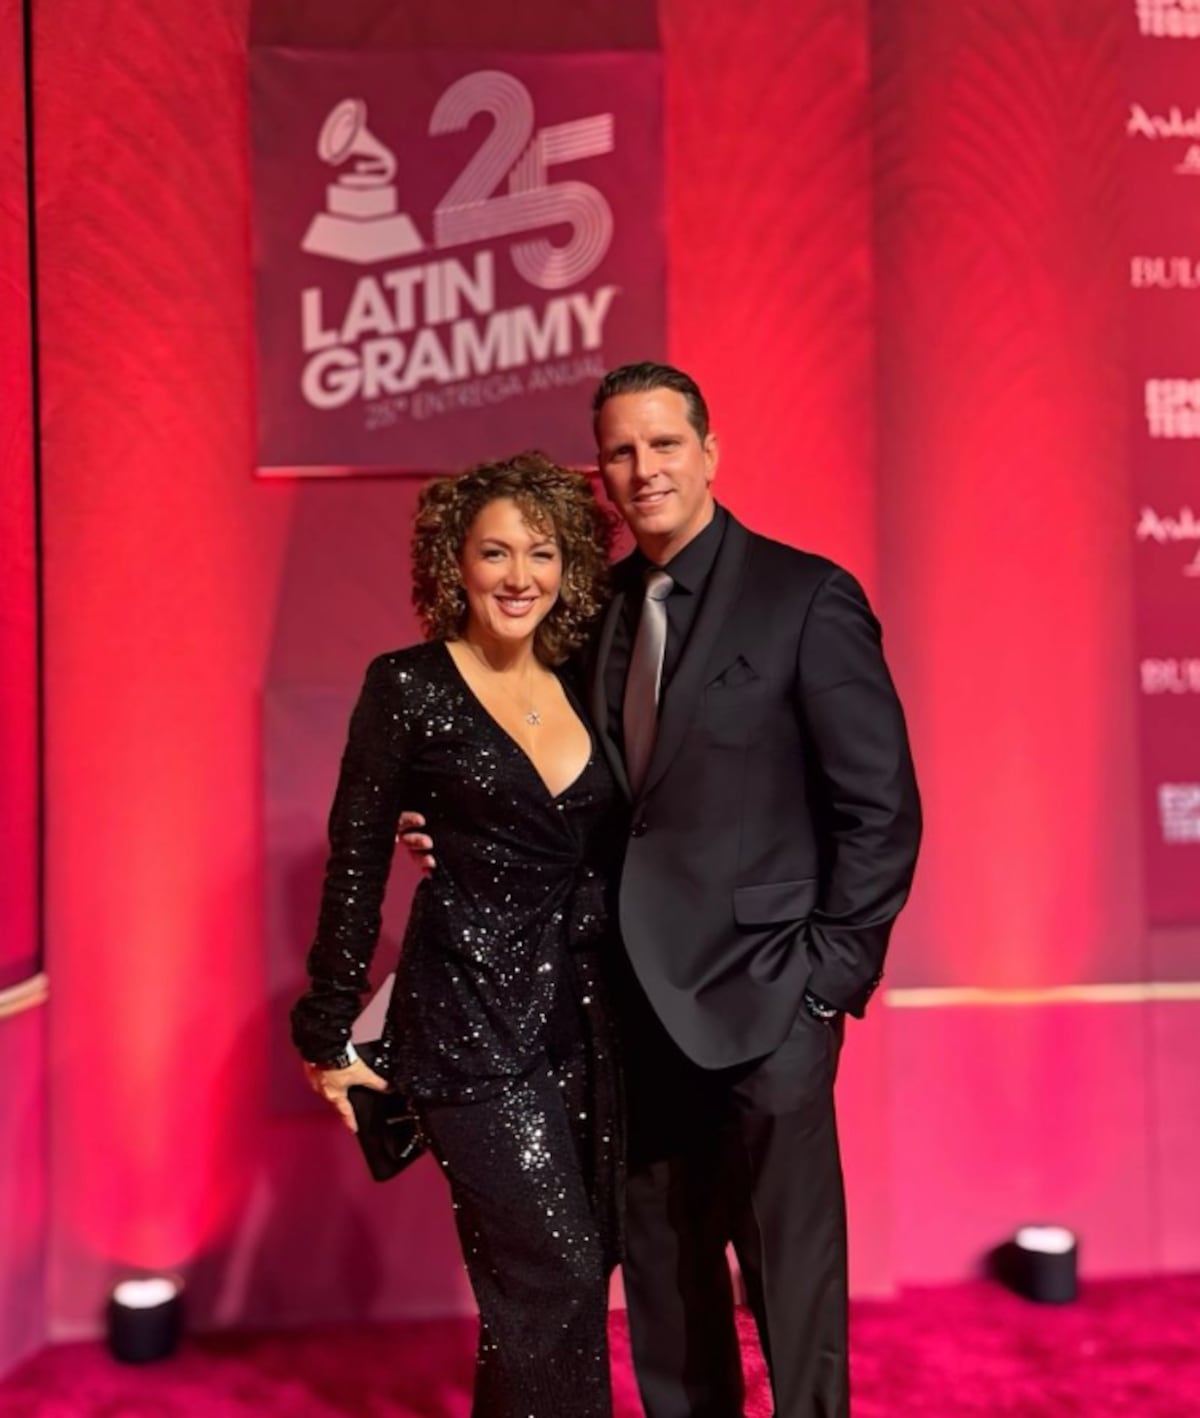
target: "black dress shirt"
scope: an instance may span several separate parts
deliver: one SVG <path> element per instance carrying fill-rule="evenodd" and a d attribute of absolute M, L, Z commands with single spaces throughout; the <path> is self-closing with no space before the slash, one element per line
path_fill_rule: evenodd
<path fill-rule="evenodd" d="M 664 692 L 669 687 L 697 614 L 723 539 L 728 520 L 728 514 L 718 505 L 711 521 L 667 563 L 660 568 L 671 576 L 674 584 L 666 602 L 668 627 L 664 658 L 662 685 Z M 626 596 L 622 614 L 615 629 L 605 672 L 609 733 L 623 752 L 623 702 L 628 668 L 644 598 L 645 573 L 655 565 L 639 551 L 634 551 L 626 568 Z"/>

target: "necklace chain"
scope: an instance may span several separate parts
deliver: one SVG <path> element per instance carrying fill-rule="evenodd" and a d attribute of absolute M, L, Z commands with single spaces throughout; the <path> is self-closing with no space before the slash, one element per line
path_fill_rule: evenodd
<path fill-rule="evenodd" d="M 491 675 L 495 678 L 505 695 L 521 711 L 524 722 L 533 727 L 541 726 L 542 720 L 531 695 L 527 695 L 527 702 L 522 704 L 521 699 L 510 690 L 504 672 L 494 669 L 468 640 L 467 645 L 476 661 Z"/>

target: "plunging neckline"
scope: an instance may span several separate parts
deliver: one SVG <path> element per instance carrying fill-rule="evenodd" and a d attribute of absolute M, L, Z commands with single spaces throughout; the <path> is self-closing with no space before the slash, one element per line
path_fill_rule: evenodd
<path fill-rule="evenodd" d="M 466 677 L 452 652 L 448 641 L 441 639 L 440 644 L 455 674 L 479 712 L 520 756 L 542 788 L 550 802 L 557 803 L 576 787 L 595 760 L 596 744 L 590 725 L 563 681 L 554 676 L 562 688 L 570 709 L 584 729 L 588 739 L 589 752 L 579 772 L 557 793 L 553 792 L 527 750 L 487 707 Z"/>

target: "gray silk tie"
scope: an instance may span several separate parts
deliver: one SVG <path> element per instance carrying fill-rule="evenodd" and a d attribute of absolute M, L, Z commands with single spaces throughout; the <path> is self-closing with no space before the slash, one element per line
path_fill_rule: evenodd
<path fill-rule="evenodd" d="M 672 578 L 660 569 L 647 572 L 644 599 L 626 681 L 623 709 L 625 758 L 630 784 L 635 794 L 641 790 L 649 765 L 657 731 L 658 706 L 667 634 L 667 615 L 666 600 L 674 585 Z"/>

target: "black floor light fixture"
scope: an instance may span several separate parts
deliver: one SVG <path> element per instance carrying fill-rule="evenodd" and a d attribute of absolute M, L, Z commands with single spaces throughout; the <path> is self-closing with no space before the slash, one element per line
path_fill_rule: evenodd
<path fill-rule="evenodd" d="M 1078 1293 L 1078 1239 L 1074 1232 L 1060 1225 L 1027 1225 L 1018 1229 L 1011 1238 L 991 1252 L 989 1267 L 993 1276 L 1021 1297 L 1041 1303 L 1062 1304 L 1076 1300 Z"/>
<path fill-rule="evenodd" d="M 182 1331 L 183 1286 L 176 1277 L 156 1276 L 122 1281 L 111 1292 L 107 1309 L 107 1336 L 110 1353 L 120 1362 L 134 1364 L 151 1362 L 169 1357 L 177 1346 Z"/>

